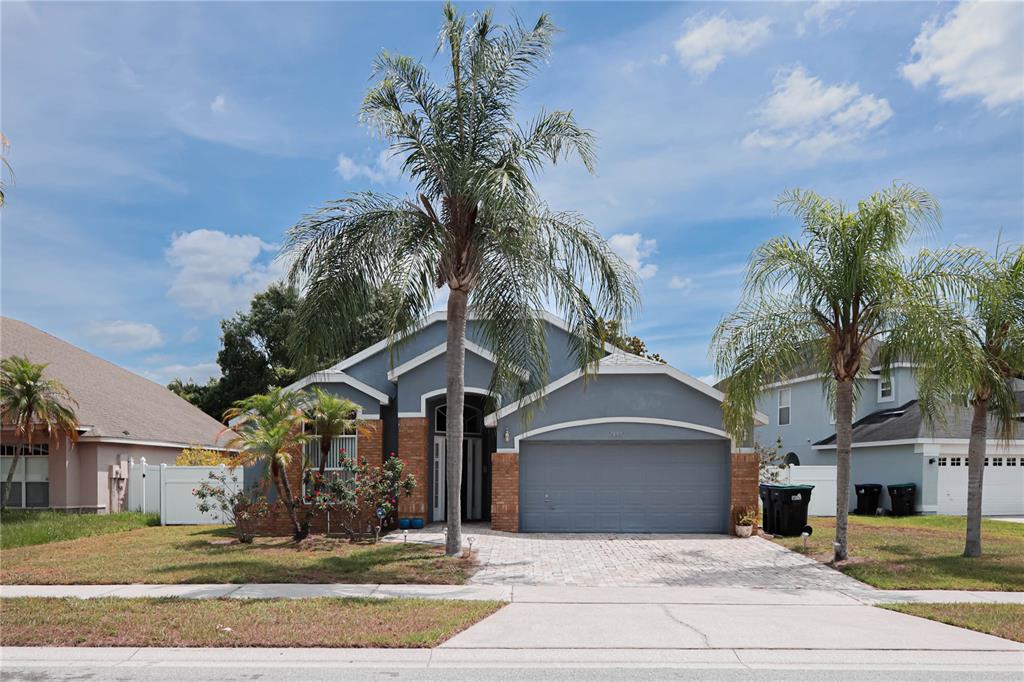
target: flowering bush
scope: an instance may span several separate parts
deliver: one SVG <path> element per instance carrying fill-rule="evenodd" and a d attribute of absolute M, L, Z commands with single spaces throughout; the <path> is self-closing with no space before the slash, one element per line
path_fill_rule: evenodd
<path fill-rule="evenodd" d="M 230 461 L 223 452 L 211 449 L 207 449 L 197 445 L 194 445 L 182 450 L 175 460 L 175 465 L 180 466 L 216 466 L 223 463 L 226 464 Z"/>
<path fill-rule="evenodd" d="M 779 453 L 783 445 L 782 439 L 778 437 L 774 447 L 766 446 L 758 442 L 754 442 L 754 451 L 758 455 L 759 463 L 759 479 L 761 483 L 779 483 L 781 480 L 780 470 L 788 467 L 783 458 Z"/>
<path fill-rule="evenodd" d="M 258 521 L 270 514 L 270 506 L 265 497 L 254 489 L 247 491 L 240 483 L 236 474 L 209 472 L 209 481 L 204 481 L 192 493 L 199 501 L 197 507 L 202 513 L 217 512 L 223 520 L 235 527 L 236 537 L 243 543 L 252 543 Z"/>
<path fill-rule="evenodd" d="M 392 520 L 397 511 L 399 497 L 411 495 L 417 484 L 413 476 L 405 473 L 405 461 L 391 453 L 385 460 L 383 466 L 370 467 L 364 458 L 358 462 L 343 459 L 341 471 L 333 471 L 322 479 L 318 471 L 309 469 L 305 474 L 306 503 L 316 510 L 336 514 L 338 524 L 352 540 L 367 536 L 377 538 L 382 527 Z"/>

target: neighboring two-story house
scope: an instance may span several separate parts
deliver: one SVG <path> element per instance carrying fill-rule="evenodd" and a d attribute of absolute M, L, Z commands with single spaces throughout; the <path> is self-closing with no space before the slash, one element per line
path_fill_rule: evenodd
<path fill-rule="evenodd" d="M 870 375 L 859 381 L 854 413 L 851 483 L 917 484 L 915 507 L 919 513 L 966 514 L 967 449 L 971 411 L 948 409 L 945 422 L 924 419 L 917 403 L 917 384 L 913 365 L 897 362 L 888 377 L 883 377 L 877 364 L 872 366 Z M 770 448 L 781 438 L 781 452 L 786 464 L 804 466 L 835 466 L 835 420 L 825 392 L 827 384 L 820 375 L 810 373 L 770 385 L 758 403 L 758 409 L 768 416 L 768 423 L 755 428 L 755 440 Z M 983 512 L 987 515 L 1024 515 L 1024 423 L 1018 427 L 1016 439 L 1008 444 L 995 439 L 995 424 L 990 422 L 984 483 Z M 891 507 L 887 492 L 883 491 L 882 507 Z M 851 489 L 851 509 L 855 503 L 855 492 Z M 1018 394 L 1024 404 L 1024 384 Z"/>

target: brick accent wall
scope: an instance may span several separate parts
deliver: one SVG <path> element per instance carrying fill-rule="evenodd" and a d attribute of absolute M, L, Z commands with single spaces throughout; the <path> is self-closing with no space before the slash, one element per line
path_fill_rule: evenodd
<path fill-rule="evenodd" d="M 379 420 L 370 420 L 363 423 L 360 427 L 357 434 L 357 452 L 360 459 L 365 459 L 371 467 L 381 466 L 383 462 L 383 422 Z"/>
<path fill-rule="evenodd" d="M 405 461 L 407 472 L 415 477 L 417 485 L 410 497 L 402 497 L 399 502 L 399 517 L 404 518 L 422 518 L 426 521 L 428 517 L 428 501 L 429 497 L 428 478 L 428 469 L 431 450 L 428 442 L 429 432 L 429 420 L 424 417 L 403 417 L 398 419 L 398 455 Z"/>
<path fill-rule="evenodd" d="M 496 530 L 511 532 L 518 532 L 519 526 L 519 457 L 517 452 L 496 452 L 491 455 L 492 494 L 491 499 L 491 527 Z"/>
<path fill-rule="evenodd" d="M 757 453 L 732 453 L 731 458 L 731 492 L 730 517 L 732 521 L 729 533 L 735 533 L 735 522 L 743 511 L 750 508 L 757 509 L 759 502 L 759 462 Z"/>

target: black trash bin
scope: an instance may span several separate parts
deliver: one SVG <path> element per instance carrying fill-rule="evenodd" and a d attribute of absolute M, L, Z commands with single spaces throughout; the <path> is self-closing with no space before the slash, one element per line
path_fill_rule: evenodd
<path fill-rule="evenodd" d="M 872 516 L 876 515 L 879 504 L 882 488 L 882 484 L 856 484 L 855 489 L 857 500 L 857 505 L 854 513 L 858 515 L 868 515 Z"/>
<path fill-rule="evenodd" d="M 761 483 L 759 486 L 759 494 L 762 505 L 762 521 L 760 525 L 762 530 L 766 533 L 771 534 L 775 533 L 775 524 L 773 508 L 771 501 L 770 484 Z"/>
<path fill-rule="evenodd" d="M 890 485 L 887 487 L 891 501 L 891 514 L 894 516 L 908 516 L 914 514 L 914 501 L 916 490 L 916 484 L 912 483 Z"/>
<path fill-rule="evenodd" d="M 782 536 L 799 536 L 807 524 L 808 505 L 811 497 L 812 485 L 785 485 L 761 484 L 762 495 L 766 490 L 768 497 L 766 505 L 764 528 L 765 532 Z"/>

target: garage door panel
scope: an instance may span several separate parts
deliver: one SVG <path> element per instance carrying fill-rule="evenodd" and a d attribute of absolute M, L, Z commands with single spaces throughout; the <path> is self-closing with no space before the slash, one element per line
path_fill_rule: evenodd
<path fill-rule="evenodd" d="M 553 443 L 523 443 L 520 455 L 521 529 L 525 532 L 689 532 L 720 533 L 726 531 L 729 499 L 728 452 L 720 446 L 709 444 L 679 443 L 631 443 L 573 444 Z"/>

